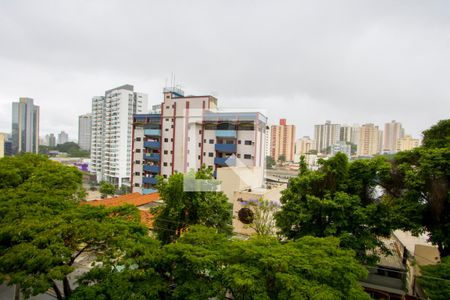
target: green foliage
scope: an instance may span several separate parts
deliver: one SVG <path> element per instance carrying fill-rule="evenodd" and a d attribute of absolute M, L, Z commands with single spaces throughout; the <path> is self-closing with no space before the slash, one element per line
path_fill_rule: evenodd
<path fill-rule="evenodd" d="M 116 192 L 116 187 L 112 184 L 108 182 L 103 181 L 100 183 L 100 187 L 99 190 L 103 198 L 107 197 L 109 195 L 114 195 Z"/>
<path fill-rule="evenodd" d="M 205 299 L 213 297 L 224 299 L 228 292 L 235 299 L 369 299 L 357 282 L 359 278 L 365 277 L 367 273 L 363 267 L 358 264 L 352 251 L 340 249 L 338 240 L 334 238 L 321 238 L 305 237 L 293 242 L 280 243 L 276 238 L 264 237 L 255 238 L 248 241 L 237 240 L 231 241 L 223 235 L 216 233 L 214 229 L 192 226 L 186 235 L 182 236 L 177 242 L 164 247 L 163 264 L 170 282 L 174 284 L 173 296 L 177 299 Z"/>
<path fill-rule="evenodd" d="M 424 135 L 422 143 L 424 148 L 450 148 L 450 119 L 445 120 L 440 121 L 429 129 L 424 131 L 423 134 Z"/>
<path fill-rule="evenodd" d="M 68 142 L 63 144 L 59 144 L 55 147 L 51 147 L 42 145 L 39 146 L 39 154 L 49 155 L 49 151 L 57 151 L 66 153 L 71 157 L 88 157 L 90 156 L 90 152 L 85 150 L 80 149 L 79 145 L 73 142 Z"/>
<path fill-rule="evenodd" d="M 180 173 L 176 173 L 165 180 L 159 177 L 157 188 L 164 203 L 155 213 L 154 230 L 160 240 L 164 243 L 168 243 L 175 240 L 185 230 L 191 225 L 198 224 L 216 228 L 221 232 L 230 234 L 232 230 L 231 224 L 232 216 L 231 205 L 228 201 L 227 197 L 221 192 L 206 191 L 208 192 L 194 191 L 184 192 L 184 175 Z M 213 183 L 215 182 L 210 169 L 202 168 L 195 175 L 195 179 L 204 180 L 208 180 Z"/>
<path fill-rule="evenodd" d="M 320 161 L 321 167 L 316 171 L 303 171 L 295 178 L 291 179 L 288 188 L 284 191 L 281 199 L 282 205 L 281 209 L 275 216 L 277 225 L 282 235 L 293 240 L 310 235 L 318 237 L 326 237 L 330 236 L 339 237 L 343 247 L 355 250 L 362 261 L 372 264 L 376 258 L 368 255 L 368 251 L 383 246 L 378 237 L 389 236 L 393 226 L 392 221 L 394 217 L 388 203 L 377 191 L 378 182 L 389 172 L 389 163 L 381 157 L 370 160 L 360 160 L 349 164 L 346 154 L 339 153 L 329 159 Z"/>
<path fill-rule="evenodd" d="M 271 169 L 276 165 L 276 161 L 270 156 L 266 156 L 266 167 L 267 169 Z"/>
<path fill-rule="evenodd" d="M 137 236 L 147 236 L 147 230 L 139 222 L 139 214 L 135 207 L 104 208 L 100 207 L 81 206 L 77 203 L 84 192 L 81 185 L 82 175 L 75 167 L 68 167 L 41 156 L 25 154 L 19 156 L 0 159 L 0 170 L 9 169 L 9 173 L 2 177 L 2 185 L 0 189 L 0 276 L 10 284 L 20 284 L 21 291 L 27 297 L 45 292 L 50 288 L 54 288 L 60 299 L 70 296 L 71 288 L 67 277 L 74 269 L 74 263 L 77 258 L 85 253 L 93 254 L 96 260 L 104 263 L 120 257 L 125 242 Z M 62 281 L 63 290 L 59 289 L 55 283 Z"/>
<path fill-rule="evenodd" d="M 282 163 L 286 162 L 286 156 L 282 154 L 283 155 L 279 155 L 278 160 L 278 161 Z"/>
<path fill-rule="evenodd" d="M 450 257 L 446 257 L 439 263 L 435 265 L 429 265 L 421 267 L 421 271 L 422 275 L 418 278 L 418 282 L 425 292 L 429 299 L 434 300 L 445 300 L 450 299 Z"/>

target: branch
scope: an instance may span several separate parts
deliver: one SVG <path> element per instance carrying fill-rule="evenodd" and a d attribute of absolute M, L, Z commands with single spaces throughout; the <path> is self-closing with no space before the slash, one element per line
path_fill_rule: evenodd
<path fill-rule="evenodd" d="M 85 246 L 80 250 L 79 250 L 75 256 L 73 256 L 69 262 L 69 266 L 73 266 L 72 265 L 76 259 L 77 258 L 90 246 L 90 244 L 86 244 L 86 246 Z"/>

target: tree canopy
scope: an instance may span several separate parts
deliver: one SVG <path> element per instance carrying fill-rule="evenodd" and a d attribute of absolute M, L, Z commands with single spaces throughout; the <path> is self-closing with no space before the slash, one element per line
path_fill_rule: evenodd
<path fill-rule="evenodd" d="M 435 265 L 429 265 L 421 267 L 421 276 L 419 276 L 418 281 L 420 285 L 423 289 L 428 297 L 433 300 L 446 300 L 450 299 L 450 257 L 445 257 L 441 262 Z"/>
<path fill-rule="evenodd" d="M 184 191 L 184 183 L 185 175 L 177 172 L 166 181 L 161 178 L 158 182 L 157 188 L 164 203 L 163 205 L 157 208 L 154 223 L 154 230 L 159 238 L 164 244 L 172 241 L 179 237 L 183 231 L 191 225 L 198 224 L 216 228 L 221 232 L 231 234 L 232 228 L 231 224 L 232 218 L 232 214 L 231 205 L 224 193 L 211 191 Z M 215 182 L 210 169 L 202 168 L 195 174 L 195 179 L 200 180 L 207 180 L 213 184 Z"/>
<path fill-rule="evenodd" d="M 310 235 L 318 237 L 336 236 L 340 238 L 341 245 L 357 252 L 359 258 L 365 262 L 374 262 L 373 258 L 368 251 L 384 245 L 377 238 L 390 235 L 393 224 L 393 215 L 388 202 L 384 198 L 378 189 L 379 183 L 389 172 L 389 164 L 382 156 L 369 160 L 360 160 L 349 163 L 346 154 L 339 153 L 329 159 L 320 161 L 321 167 L 316 171 L 310 171 L 303 167 L 298 176 L 290 180 L 288 187 L 283 193 L 281 199 L 282 205 L 281 209 L 275 216 L 277 225 L 282 235 L 293 240 Z"/>

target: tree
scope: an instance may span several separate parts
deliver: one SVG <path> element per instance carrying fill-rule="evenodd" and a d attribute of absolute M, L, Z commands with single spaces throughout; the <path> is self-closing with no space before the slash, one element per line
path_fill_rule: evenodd
<path fill-rule="evenodd" d="M 116 188 L 113 184 L 103 181 L 100 184 L 100 188 L 99 190 L 101 194 L 102 198 L 106 198 L 109 195 L 114 195 L 116 192 Z"/>
<path fill-rule="evenodd" d="M 354 258 L 354 251 L 340 249 L 338 238 L 324 238 L 304 237 L 294 242 L 290 241 L 283 243 L 272 237 L 265 237 L 253 238 L 247 241 L 239 240 L 229 240 L 225 235 L 219 234 L 214 229 L 196 226 L 192 226 L 189 231 L 175 243 L 166 245 L 163 249 L 162 262 L 168 282 L 174 286 L 171 296 L 177 299 L 203 299 L 214 298 L 223 299 L 227 296 L 234 299 L 370 299 L 358 283 L 358 279 L 365 277 L 368 273 Z"/>
<path fill-rule="evenodd" d="M 249 221 L 247 226 L 253 229 L 257 235 L 273 235 L 275 232 L 275 221 L 274 216 L 275 212 L 279 209 L 279 205 L 276 203 L 266 199 L 261 198 L 256 200 L 248 200 L 244 206 L 244 208 L 247 208 L 251 210 L 251 219 L 247 221 Z"/>
<path fill-rule="evenodd" d="M 430 129 L 423 131 L 423 139 L 422 143 L 425 148 L 450 148 L 450 119 L 446 119 L 448 120 L 443 120 L 439 121 L 436 125 L 433 125 Z"/>
<path fill-rule="evenodd" d="M 270 156 L 266 156 L 266 168 L 268 169 L 272 169 L 276 164 L 275 160 Z"/>
<path fill-rule="evenodd" d="M 286 163 L 286 156 L 284 154 L 280 154 L 282 155 L 279 155 L 278 159 L 278 163 L 279 161 L 282 165 L 285 161 Z"/>
<path fill-rule="evenodd" d="M 425 292 L 428 298 L 432 300 L 445 300 L 450 299 L 450 257 L 445 257 L 441 262 L 435 265 L 427 265 L 421 267 L 421 276 L 418 277 L 418 282 Z"/>
<path fill-rule="evenodd" d="M 140 237 L 147 237 L 148 230 L 141 225 L 138 211 L 135 207 L 129 206 L 106 209 L 102 207 L 80 206 L 78 202 L 84 196 L 81 183 L 82 175 L 76 168 L 67 166 L 51 161 L 43 156 L 26 154 L 18 156 L 0 159 L 0 170 L 9 169 L 9 174 L 1 173 L 0 202 L 0 280 L 6 280 L 8 284 L 18 284 L 25 297 L 42 293 L 53 287 L 58 299 L 66 299 L 71 295 L 73 288 L 68 276 L 75 270 L 74 263 L 82 255 L 88 253 L 94 257 L 94 262 L 105 264 L 111 261 L 116 261 L 118 257 L 122 257 L 126 246 L 132 244 L 134 240 Z"/>
<path fill-rule="evenodd" d="M 377 190 L 380 181 L 389 171 L 389 163 L 381 157 L 370 160 L 361 160 L 349 163 L 346 154 L 339 153 L 327 160 L 320 160 L 321 166 L 319 170 L 302 172 L 296 177 L 290 180 L 288 187 L 283 193 L 281 200 L 282 204 L 281 210 L 275 214 L 276 223 L 282 235 L 289 239 L 297 240 L 302 237 L 310 235 L 318 237 L 326 237 L 330 236 L 339 237 L 341 245 L 346 248 L 355 250 L 361 260 L 365 263 L 373 263 L 377 257 L 367 251 L 384 246 L 378 237 L 388 237 L 393 227 L 392 221 L 393 215 L 389 204 Z"/>
<path fill-rule="evenodd" d="M 205 189 L 210 191 L 184 191 L 185 176 L 179 172 L 169 177 L 167 181 L 160 177 L 158 181 L 157 188 L 164 203 L 153 212 L 156 214 L 153 228 L 160 240 L 164 243 L 169 243 L 179 237 L 190 225 L 199 224 L 215 228 L 222 232 L 230 234 L 232 230 L 231 222 L 232 220 L 232 214 L 231 205 L 223 192 L 219 192 L 213 191 L 218 182 L 215 181 L 209 169 L 203 167 L 196 173 L 191 175 L 191 179 L 201 180 L 210 186 Z"/>
<path fill-rule="evenodd" d="M 430 241 L 438 247 L 441 257 L 450 256 L 450 146 L 446 141 L 450 139 L 449 120 L 439 122 L 439 123 L 424 132 L 424 146 L 412 150 L 398 153 L 394 158 L 391 172 L 392 181 L 387 183 L 394 192 L 395 204 L 401 218 L 397 219 L 399 225 L 406 230 L 411 230 L 416 233 L 425 231 L 429 233 Z"/>

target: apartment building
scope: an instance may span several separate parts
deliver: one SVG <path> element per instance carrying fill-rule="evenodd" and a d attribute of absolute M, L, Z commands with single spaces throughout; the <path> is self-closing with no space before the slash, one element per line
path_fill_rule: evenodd
<path fill-rule="evenodd" d="M 382 149 L 386 152 L 396 152 L 397 150 L 397 141 L 402 138 L 404 137 L 404 129 L 402 128 L 402 124 L 394 120 L 389 123 L 384 124 L 384 132 L 383 147 Z"/>
<path fill-rule="evenodd" d="M 314 135 L 314 139 L 316 143 L 316 150 L 320 153 L 324 153 L 329 152 L 330 147 L 340 140 L 341 128 L 341 124 L 332 124 L 330 120 L 325 122 L 327 123 L 315 125 Z"/>
<path fill-rule="evenodd" d="M 91 143 L 91 130 L 92 116 L 89 112 L 88 114 L 81 115 L 79 116 L 78 129 L 78 146 L 79 144 L 80 149 L 90 151 Z"/>
<path fill-rule="evenodd" d="M 399 151 L 404 151 L 411 150 L 415 148 L 420 146 L 420 141 L 419 139 L 415 139 L 410 135 L 406 135 L 403 137 L 398 139 L 397 141 L 397 145 L 396 150 Z"/>
<path fill-rule="evenodd" d="M 128 84 L 106 91 L 104 96 L 97 96 L 92 99 L 91 167 L 92 171 L 96 173 L 97 181 L 108 181 L 118 186 L 130 184 L 131 172 L 132 135 L 133 115 L 143 113 L 147 111 L 147 95 L 142 93 L 135 92 L 133 86 Z"/>
<path fill-rule="evenodd" d="M 280 156 L 284 156 L 286 161 L 294 161 L 295 148 L 296 130 L 295 125 L 287 125 L 286 119 L 280 119 L 279 125 L 271 125 L 271 155 L 275 160 L 279 160 Z"/>
<path fill-rule="evenodd" d="M 359 137 L 359 141 L 357 147 L 357 152 L 358 156 L 371 156 L 381 152 L 381 147 L 382 131 L 379 130 L 379 127 L 371 123 L 361 125 Z"/>
<path fill-rule="evenodd" d="M 61 131 L 58 135 L 57 144 L 60 145 L 67 143 L 69 139 L 69 137 L 67 133 L 63 131 Z"/>
<path fill-rule="evenodd" d="M 182 90 L 175 88 L 165 88 L 163 101 L 160 114 L 138 114 L 134 115 L 133 138 L 133 175 L 132 182 L 133 192 L 139 192 L 144 194 L 153 192 L 157 174 L 167 178 L 175 172 L 185 173 L 191 170 L 198 170 L 203 165 L 212 169 L 215 175 L 218 168 L 236 166 L 258 167 L 263 168 L 265 164 L 265 134 L 267 119 L 264 115 L 256 112 L 221 111 L 217 109 L 217 99 L 211 95 L 201 96 L 185 96 Z"/>
<path fill-rule="evenodd" d="M 13 102 L 12 109 L 12 148 L 13 154 L 24 152 L 38 153 L 39 139 L 39 106 L 34 105 L 34 100 L 31 98 L 20 98 L 18 102 Z"/>

